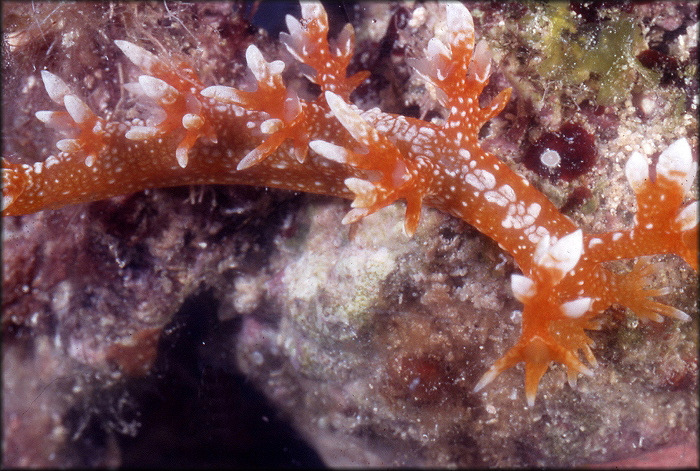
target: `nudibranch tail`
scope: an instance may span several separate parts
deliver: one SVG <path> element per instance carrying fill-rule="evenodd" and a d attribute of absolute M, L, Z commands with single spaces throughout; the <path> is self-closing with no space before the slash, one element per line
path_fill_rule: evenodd
<path fill-rule="evenodd" d="M 669 291 L 648 286 L 656 267 L 642 260 L 628 273 L 613 273 L 603 265 L 608 261 L 659 254 L 677 254 L 697 270 L 697 201 L 687 200 L 697 169 L 688 140 L 680 137 L 661 153 L 653 176 L 645 157 L 634 151 L 625 165 L 625 174 L 635 194 L 638 209 L 633 228 L 601 234 L 585 234 L 534 186 L 479 145 L 479 130 L 506 106 L 512 89 L 503 89 L 484 107 L 479 100 L 492 72 L 490 49 L 483 40 L 476 42 L 474 21 L 468 9 L 459 2 L 445 4 L 445 19 L 426 46 L 425 58 L 408 61 L 424 79 L 444 111 L 444 119 L 429 122 L 373 109 L 363 110 L 351 103 L 350 95 L 370 72 L 346 73 L 354 51 L 354 29 L 348 24 L 333 42 L 328 37 L 328 18 L 320 2 L 302 2 L 302 20 L 286 16 L 289 34 L 281 33 L 281 41 L 292 56 L 303 65 L 303 73 L 322 90 L 318 97 L 305 99 L 283 81 L 284 62 L 267 59 L 256 45 L 247 46 L 244 57 L 256 83 L 251 91 L 224 85 L 205 85 L 189 62 L 159 55 L 124 39 L 114 43 L 140 71 L 134 82 L 123 86 L 139 105 L 150 105 L 151 114 L 121 122 L 98 116 L 62 79 L 48 71 L 40 72 L 47 94 L 62 110 L 36 112 L 36 118 L 61 134 L 56 151 L 32 165 L 3 161 L 3 215 L 24 214 L 79 202 L 92 201 L 148 188 L 197 184 L 246 184 L 325 194 L 351 199 L 351 208 L 341 222 L 354 223 L 399 200 L 406 202 L 404 229 L 409 236 L 417 230 L 423 205 L 438 209 L 468 222 L 511 254 L 522 272 L 511 277 L 513 295 L 523 304 L 521 337 L 480 379 L 474 389 L 480 391 L 503 371 L 524 361 L 527 404 L 533 406 L 540 382 L 552 361 L 565 365 L 571 386 L 579 374 L 592 375 L 596 362 L 588 331 L 600 328 L 600 318 L 611 304 L 625 305 L 643 319 L 688 319 L 687 314 L 653 299 Z"/>
<path fill-rule="evenodd" d="M 24 190 L 32 185 L 32 179 L 33 169 L 27 164 L 22 165 L 6 161 L 3 157 L 2 162 L 2 184 L 3 190 L 2 211 L 4 212 L 16 202 L 22 194 Z"/>

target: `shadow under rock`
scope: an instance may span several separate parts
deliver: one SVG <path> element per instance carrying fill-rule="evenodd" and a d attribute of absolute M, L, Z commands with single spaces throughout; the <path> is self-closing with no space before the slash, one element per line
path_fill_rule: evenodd
<path fill-rule="evenodd" d="M 169 325 L 164 329 L 155 366 L 146 378 L 134 380 L 129 392 L 135 399 L 139 410 L 141 427 L 135 437 L 119 436 L 123 467 L 212 468 L 279 468 L 320 468 L 324 466 L 316 452 L 307 445 L 257 390 L 252 387 L 241 374 L 233 369 L 232 348 L 214 355 L 210 346 L 232 345 L 221 340 L 234 336 L 240 327 L 240 319 L 220 323 L 216 316 L 218 303 L 208 291 L 189 298 Z"/>

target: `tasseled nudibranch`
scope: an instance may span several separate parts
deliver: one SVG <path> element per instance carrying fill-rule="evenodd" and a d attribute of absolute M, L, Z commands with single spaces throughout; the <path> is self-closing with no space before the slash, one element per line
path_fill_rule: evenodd
<path fill-rule="evenodd" d="M 54 152 L 31 165 L 3 161 L 3 216 L 16 215 L 124 194 L 147 188 L 210 183 L 254 185 L 333 195 L 353 200 L 343 223 L 353 223 L 401 199 L 406 205 L 404 228 L 409 237 L 416 230 L 423 204 L 441 210 L 470 224 L 511 254 L 522 272 L 511 277 L 513 295 L 523 304 L 521 336 L 517 343 L 485 373 L 474 387 L 478 392 L 503 371 L 520 362 L 525 362 L 525 390 L 528 403 L 533 405 L 540 378 L 554 361 L 566 366 L 570 383 L 581 373 L 591 375 L 596 362 L 586 330 L 599 328 L 599 318 L 612 303 L 628 307 L 639 317 L 661 322 L 664 316 L 687 321 L 687 314 L 652 299 L 667 290 L 646 288 L 655 266 L 639 261 L 629 273 L 618 274 L 604 268 L 607 261 L 657 254 L 678 254 L 697 271 L 697 201 L 687 202 L 696 169 L 687 139 L 676 139 L 661 153 L 652 179 L 646 157 L 635 151 L 628 159 L 624 172 L 636 196 L 638 210 L 634 226 L 626 230 L 596 234 L 586 234 L 525 179 L 479 145 L 478 132 L 485 123 L 503 110 L 512 90 L 504 89 L 483 107 L 478 99 L 490 79 L 491 57 L 485 41 L 476 42 L 473 19 L 465 5 L 447 2 L 445 26 L 428 42 L 424 58 L 410 62 L 435 91 L 438 102 L 448 113 L 443 122 L 430 122 L 371 109 L 363 111 L 350 102 L 350 93 L 369 75 L 366 71 L 347 77 L 346 70 L 354 50 L 354 31 L 349 24 L 329 46 L 327 16 L 320 3 L 302 2 L 302 20 L 287 16 L 288 32 L 280 40 L 322 92 L 314 99 L 303 99 L 282 80 L 283 61 L 268 61 L 254 44 L 248 47 L 245 59 L 257 82 L 256 90 L 242 90 L 222 85 L 206 86 L 190 64 L 170 62 L 134 43 L 118 39 L 115 44 L 143 72 L 128 89 L 150 103 L 151 115 L 128 122 L 114 122 L 100 117 L 52 71 L 40 72 L 48 95 L 62 110 L 36 112 L 36 117 L 63 135 Z"/>

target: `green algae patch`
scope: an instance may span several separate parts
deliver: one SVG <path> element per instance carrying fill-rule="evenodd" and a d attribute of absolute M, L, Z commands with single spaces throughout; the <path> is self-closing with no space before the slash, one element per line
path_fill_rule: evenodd
<path fill-rule="evenodd" d="M 548 80 L 559 82 L 569 86 L 580 85 L 584 82 L 596 90 L 598 104 L 611 105 L 625 99 L 629 94 L 631 84 L 639 74 L 647 87 L 655 87 L 659 85 L 661 77 L 660 73 L 648 69 L 636 58 L 636 54 L 646 47 L 641 27 L 630 15 L 614 10 L 610 10 L 606 19 L 591 23 L 583 23 L 573 12 L 569 11 L 567 4 L 554 3 L 543 7 L 549 26 L 539 40 L 543 59 L 536 67 L 538 72 Z"/>

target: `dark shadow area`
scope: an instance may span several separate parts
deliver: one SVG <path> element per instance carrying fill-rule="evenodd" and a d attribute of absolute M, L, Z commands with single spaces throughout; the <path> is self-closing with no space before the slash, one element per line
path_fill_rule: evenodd
<path fill-rule="evenodd" d="M 164 330 L 159 346 L 158 358 L 152 373 L 146 378 L 134 381 L 128 389 L 137 404 L 141 426 L 136 437 L 118 436 L 123 459 L 122 466 L 126 468 L 164 467 L 170 468 L 319 468 L 324 466 L 319 457 L 295 432 L 258 391 L 248 384 L 243 376 L 233 370 L 233 348 L 223 348 L 224 352 L 212 354 L 211 345 L 220 346 L 232 345 L 220 340 L 233 337 L 241 325 L 239 321 L 219 322 L 216 316 L 217 302 L 210 293 L 205 292 L 188 299 L 170 324 Z"/>

